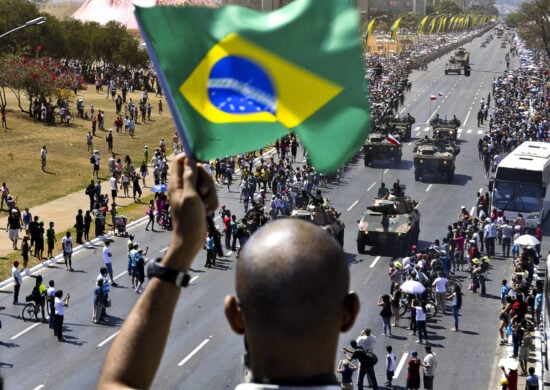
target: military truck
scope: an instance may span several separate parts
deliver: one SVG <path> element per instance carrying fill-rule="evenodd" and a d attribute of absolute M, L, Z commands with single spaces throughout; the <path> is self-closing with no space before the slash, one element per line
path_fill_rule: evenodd
<path fill-rule="evenodd" d="M 304 209 L 294 209 L 289 217 L 295 218 L 299 218 L 313 223 L 319 226 L 333 236 L 343 248 L 344 242 L 344 238 L 345 224 L 340 219 L 340 213 L 337 213 L 334 208 L 328 205 L 327 201 L 322 205 L 316 205 L 310 204 Z"/>
<path fill-rule="evenodd" d="M 415 181 L 424 180 L 426 174 L 441 175 L 445 176 L 449 183 L 453 181 L 454 177 L 456 155 L 460 152 L 460 147 L 449 140 L 439 139 L 426 139 L 416 142 L 413 148 L 413 160 L 415 171 Z"/>
<path fill-rule="evenodd" d="M 453 73 L 460 75 L 461 75 L 463 67 L 460 63 L 457 62 L 453 56 L 451 56 L 451 57 L 445 66 L 445 70 L 444 71 L 445 75 L 447 75 Z"/>
<path fill-rule="evenodd" d="M 464 67 L 470 64 L 469 63 L 470 54 L 464 47 L 460 47 L 455 51 L 454 56 L 455 60 L 463 67 Z"/>
<path fill-rule="evenodd" d="M 387 125 L 391 134 L 399 134 L 400 140 L 405 141 L 409 141 L 411 138 L 411 132 L 412 126 L 415 122 L 415 118 L 409 115 L 402 117 L 397 116 L 391 119 L 387 122 Z"/>
<path fill-rule="evenodd" d="M 396 182 L 391 190 L 384 194 L 385 187 L 381 187 L 377 197 L 362 215 L 358 223 L 357 249 L 358 253 L 362 254 L 366 253 L 366 246 L 392 248 L 398 247 L 403 255 L 412 245 L 417 243 L 420 231 L 420 213 L 416 206 L 418 203 L 405 194 L 406 187 Z"/>
<path fill-rule="evenodd" d="M 397 139 L 398 144 L 394 143 L 389 140 L 387 132 L 379 129 L 369 135 L 366 142 L 363 147 L 364 162 L 364 166 L 370 165 L 375 160 L 392 161 L 396 167 L 400 164 L 402 156 L 402 144 Z"/>
<path fill-rule="evenodd" d="M 438 138 L 438 137 L 451 140 L 456 141 L 457 137 L 457 131 L 461 124 L 460 120 L 453 116 L 453 119 L 449 120 L 437 118 L 429 122 L 432 127 L 432 131 L 433 137 Z"/>

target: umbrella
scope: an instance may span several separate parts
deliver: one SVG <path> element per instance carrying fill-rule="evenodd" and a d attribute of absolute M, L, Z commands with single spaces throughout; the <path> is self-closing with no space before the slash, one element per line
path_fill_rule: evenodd
<path fill-rule="evenodd" d="M 162 193 L 167 192 L 167 185 L 165 184 L 159 184 L 151 187 L 151 191 L 153 192 L 157 192 Z"/>
<path fill-rule="evenodd" d="M 525 234 L 520 236 L 514 240 L 514 245 L 527 246 L 534 246 L 540 244 L 539 240 L 533 236 L 528 234 Z"/>
<path fill-rule="evenodd" d="M 406 280 L 400 287 L 401 290 L 406 293 L 411 294 L 420 294 L 424 292 L 426 288 L 420 282 L 413 280 Z"/>
<path fill-rule="evenodd" d="M 508 358 L 501 358 L 498 363 L 499 367 L 501 367 L 505 368 L 509 370 L 517 370 L 518 366 L 518 362 L 515 359 L 507 357 Z"/>

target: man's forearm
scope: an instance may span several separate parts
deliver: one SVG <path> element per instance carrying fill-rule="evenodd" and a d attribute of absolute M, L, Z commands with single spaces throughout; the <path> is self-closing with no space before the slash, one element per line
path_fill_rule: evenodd
<path fill-rule="evenodd" d="M 157 279 L 151 279 L 144 293 L 126 319 L 107 356 L 98 385 L 99 389 L 128 388 L 138 388 L 142 389 L 150 387 L 163 354 L 173 314 L 178 298 L 181 289 L 173 284 Z"/>

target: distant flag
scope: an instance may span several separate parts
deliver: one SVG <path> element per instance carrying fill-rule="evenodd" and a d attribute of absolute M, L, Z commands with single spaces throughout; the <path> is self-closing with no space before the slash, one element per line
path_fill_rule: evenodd
<path fill-rule="evenodd" d="M 428 15 L 424 17 L 420 23 L 418 31 L 418 33 L 420 36 L 423 32 L 423 30 L 430 16 L 431 15 Z"/>
<path fill-rule="evenodd" d="M 441 91 L 440 93 L 439 91 L 438 96 L 444 96 L 444 95 Z"/>
<path fill-rule="evenodd" d="M 374 26 L 375 20 L 375 18 L 369 22 L 369 23 L 367 27 L 366 38 L 366 44 L 368 47 L 368 42 Z"/>
<path fill-rule="evenodd" d="M 390 40 L 395 40 L 399 26 L 403 17 L 399 17 L 399 18 L 395 20 L 390 29 Z"/>
<path fill-rule="evenodd" d="M 434 101 L 432 100 L 437 100 L 437 97 L 435 95 L 431 95 L 430 98 L 430 100 Z"/>
<path fill-rule="evenodd" d="M 432 21 L 431 24 L 429 34 L 431 35 L 433 32 L 436 24 L 437 18 L 436 16 Z"/>
<path fill-rule="evenodd" d="M 388 134 L 387 138 L 387 142 L 388 141 L 393 144 L 396 145 L 400 145 L 400 144 L 399 140 L 392 135 L 393 134 Z"/>
<path fill-rule="evenodd" d="M 201 161 L 258 149 L 290 133 L 296 133 L 307 150 L 313 165 L 321 172 L 333 172 L 355 154 L 368 135 L 370 123 L 360 44 L 358 37 L 359 15 L 347 0 L 297 0 L 268 14 L 237 6 L 214 8 L 159 6 L 134 8 L 141 31 L 165 92 L 186 152 Z"/>

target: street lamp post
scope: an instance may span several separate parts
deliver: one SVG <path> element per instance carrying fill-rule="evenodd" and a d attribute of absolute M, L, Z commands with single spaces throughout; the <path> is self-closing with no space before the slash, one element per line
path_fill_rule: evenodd
<path fill-rule="evenodd" d="M 38 25 L 42 24 L 46 22 L 46 18 L 44 17 L 39 17 L 35 19 L 33 19 L 28 21 L 24 24 L 6 32 L 0 35 L 0 39 L 14 32 L 27 27 L 32 26 Z"/>

